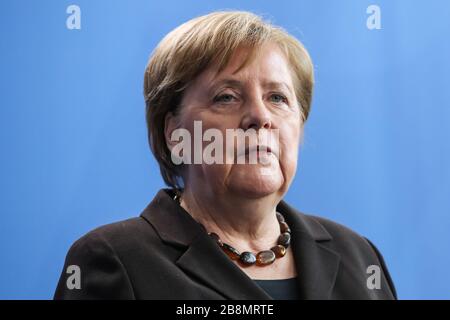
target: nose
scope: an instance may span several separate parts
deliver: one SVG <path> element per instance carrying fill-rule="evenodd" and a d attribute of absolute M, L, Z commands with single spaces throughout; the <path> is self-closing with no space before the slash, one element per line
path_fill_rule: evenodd
<path fill-rule="evenodd" d="M 245 113 L 242 119 L 241 123 L 241 127 L 245 130 L 252 128 L 258 130 L 262 128 L 267 129 L 271 129 L 272 125 L 270 113 L 267 109 L 262 99 L 254 99 L 248 102 L 245 109 Z"/>

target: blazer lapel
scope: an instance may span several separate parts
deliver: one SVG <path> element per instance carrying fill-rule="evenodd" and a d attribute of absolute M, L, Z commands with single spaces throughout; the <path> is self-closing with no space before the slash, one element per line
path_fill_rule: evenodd
<path fill-rule="evenodd" d="M 158 233 L 162 240 L 166 243 L 183 249 L 184 251 L 175 263 L 188 274 L 192 276 L 218 292 L 228 299 L 245 299 L 266 300 L 272 298 L 262 289 L 238 267 L 234 264 L 200 225 L 181 207 L 173 200 L 171 190 L 166 189 L 160 190 L 154 199 L 144 211 L 141 216 L 152 224 Z"/>
<path fill-rule="evenodd" d="M 336 279 L 340 261 L 340 257 L 338 253 L 326 247 L 325 243 L 332 240 L 331 236 L 320 223 L 311 217 L 307 217 L 303 214 L 292 208 L 283 201 L 281 201 L 277 208 L 285 217 L 292 231 L 292 235 L 291 244 L 297 269 L 299 285 L 301 289 L 301 297 L 304 299 L 325 300 L 330 298 Z"/>
<path fill-rule="evenodd" d="M 177 260 L 176 264 L 188 273 L 200 279 L 229 299 L 234 299 L 247 300 L 251 299 L 260 300 L 267 300 L 272 298 L 263 290 L 235 264 L 231 260 L 205 232 L 199 235 L 190 245 L 187 251 Z"/>

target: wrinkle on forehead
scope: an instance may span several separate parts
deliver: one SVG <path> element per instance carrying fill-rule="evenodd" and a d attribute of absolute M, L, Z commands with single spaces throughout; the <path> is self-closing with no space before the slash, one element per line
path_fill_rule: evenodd
<path fill-rule="evenodd" d="M 237 48 L 222 71 L 219 67 L 213 64 L 194 79 L 188 87 L 195 87 L 198 83 L 209 87 L 214 83 L 224 80 L 250 82 L 261 80 L 262 84 L 279 83 L 284 83 L 288 88 L 291 94 L 295 95 L 293 84 L 292 74 L 288 68 L 288 62 L 284 54 L 278 45 L 273 43 L 268 43 L 256 49 L 245 47 L 241 47 Z M 260 60 L 264 58 L 264 63 Z M 275 69 L 277 72 L 270 71 Z M 265 54 L 266 58 L 263 57 Z"/>

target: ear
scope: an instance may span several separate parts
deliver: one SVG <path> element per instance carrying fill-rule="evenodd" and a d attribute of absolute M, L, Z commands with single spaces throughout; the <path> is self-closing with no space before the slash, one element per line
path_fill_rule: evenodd
<path fill-rule="evenodd" d="M 172 112 L 168 112 L 165 117 L 165 123 L 164 132 L 166 144 L 167 148 L 171 151 L 172 151 L 173 146 L 177 144 L 178 143 L 177 141 L 173 141 L 171 140 L 172 132 L 176 129 L 177 129 L 179 125 L 176 117 Z"/>

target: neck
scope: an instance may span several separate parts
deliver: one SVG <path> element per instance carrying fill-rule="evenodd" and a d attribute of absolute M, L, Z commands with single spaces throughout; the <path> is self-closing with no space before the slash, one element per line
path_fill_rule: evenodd
<path fill-rule="evenodd" d="M 193 218 L 204 226 L 208 232 L 212 232 L 217 233 L 223 242 L 230 244 L 240 251 L 250 251 L 257 252 L 263 250 L 267 250 L 276 244 L 280 231 L 279 224 L 276 217 L 276 206 L 280 200 L 278 195 L 274 194 L 269 195 L 259 198 L 247 198 L 232 194 L 221 194 L 219 198 L 211 192 L 203 190 L 194 190 L 186 186 L 181 197 L 181 205 Z"/>

